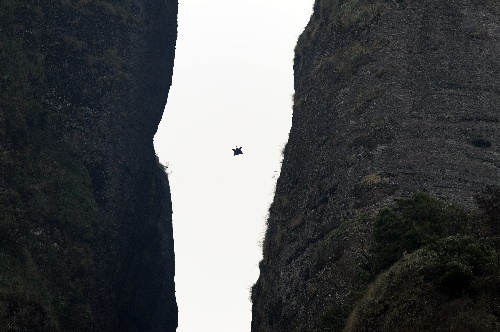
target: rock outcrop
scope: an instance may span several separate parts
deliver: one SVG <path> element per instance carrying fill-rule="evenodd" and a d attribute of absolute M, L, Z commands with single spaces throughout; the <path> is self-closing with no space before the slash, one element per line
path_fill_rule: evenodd
<path fill-rule="evenodd" d="M 451 254 L 443 248 L 454 247 L 450 243 L 467 243 L 465 231 L 443 231 L 441 240 L 419 241 L 418 251 L 403 251 L 395 264 L 373 271 L 365 267 L 375 261 L 376 252 L 383 244 L 384 214 L 378 213 L 385 207 L 391 208 L 395 220 L 406 220 L 405 207 L 395 207 L 395 198 L 406 197 L 414 208 L 426 201 L 431 211 L 442 211 L 431 198 L 409 198 L 417 192 L 425 192 L 470 211 L 468 215 L 478 213 L 473 198 L 488 186 L 500 184 L 500 6 L 498 1 L 475 0 L 373 1 L 351 1 L 317 0 L 309 23 L 298 41 L 295 52 L 295 89 L 292 126 L 273 203 L 270 208 L 259 279 L 252 289 L 253 313 L 252 332 L 285 331 L 429 331 L 429 324 L 442 331 L 487 331 L 500 330 L 498 295 L 494 296 L 495 289 L 477 285 L 484 276 L 471 267 L 471 287 L 484 296 L 444 293 L 430 284 L 415 288 L 421 280 L 430 280 L 431 263 L 422 263 L 423 258 Z M 493 233 L 486 231 L 473 239 L 490 248 L 477 256 L 498 254 L 498 245 L 493 245 Z M 472 313 L 466 308 L 482 302 L 485 311 Z M 456 321 L 480 321 L 483 316 L 489 318 L 475 325 L 456 325 Z M 492 284 L 498 286 L 498 275 L 490 271 Z M 434 269 L 453 269 L 435 262 Z M 458 223 L 458 214 L 451 219 Z"/>
<path fill-rule="evenodd" d="M 34 0 L 6 1 L 0 1 L 0 323 L 3 331 L 175 331 L 177 326 L 177 309 L 174 287 L 174 262 L 171 203 L 168 179 L 154 152 L 153 139 L 163 112 L 171 82 L 177 29 L 177 1 L 106 0 L 102 1 Z"/>

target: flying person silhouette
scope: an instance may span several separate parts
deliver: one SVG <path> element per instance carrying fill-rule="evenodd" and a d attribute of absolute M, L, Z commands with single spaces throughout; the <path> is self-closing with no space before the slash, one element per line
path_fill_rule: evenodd
<path fill-rule="evenodd" d="M 243 154 L 242 149 L 241 151 L 242 147 L 239 147 L 238 149 L 237 145 L 235 149 L 232 149 L 234 154 L 234 156 L 241 154 Z"/>

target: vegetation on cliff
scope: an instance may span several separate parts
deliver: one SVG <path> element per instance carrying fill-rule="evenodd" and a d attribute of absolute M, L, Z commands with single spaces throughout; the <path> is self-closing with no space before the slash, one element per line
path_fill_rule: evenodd
<path fill-rule="evenodd" d="M 161 16 L 167 10 L 147 8 L 144 12 L 144 4 L 127 1 L 121 4 L 102 1 L 90 2 L 49 1 L 41 2 L 5 0 L 0 2 L 0 161 L 0 331 L 88 331 L 92 330 L 153 331 L 175 331 L 177 313 L 173 283 L 173 245 L 168 223 L 171 213 L 168 180 L 153 153 L 152 138 L 163 109 L 168 91 L 174 47 L 162 47 L 166 44 L 175 44 L 176 4 L 167 8 L 171 15 L 167 23 L 155 26 L 160 20 L 145 20 L 145 13 Z M 136 149 L 149 152 L 139 156 L 133 150 L 127 156 L 118 143 L 137 139 L 125 130 L 115 130 L 140 124 L 131 120 L 134 111 L 149 121 L 133 131 L 137 136 L 150 138 Z M 130 59 L 134 47 L 143 47 L 149 71 Z M 114 171 L 126 188 L 122 193 L 116 189 L 105 174 Z M 153 97 L 147 98 L 141 95 L 141 89 L 150 91 Z M 136 72 L 145 74 L 149 79 L 137 79 Z M 169 58 L 158 60 L 164 52 L 169 52 Z M 167 26 L 168 34 L 155 33 Z M 165 77 L 147 76 L 152 71 Z M 107 169 L 101 159 L 111 160 Z M 135 106 L 145 104 L 149 112 Z M 123 102 L 131 105 L 130 110 L 121 106 Z M 136 177 L 138 184 L 130 182 L 129 177 Z M 145 31 L 146 36 L 138 36 L 138 30 Z M 151 47 L 154 38 L 162 39 Z M 109 116 L 112 109 L 121 110 Z M 173 35 L 174 40 L 163 41 Z M 132 36 L 135 40 L 122 41 Z"/>
<path fill-rule="evenodd" d="M 498 188 L 491 187 L 476 198 L 484 211 L 480 214 L 460 208 L 424 194 L 416 194 L 413 198 L 400 200 L 393 209 L 385 208 L 379 212 L 376 220 L 372 253 L 363 267 L 373 273 L 374 281 L 369 284 L 346 323 L 345 331 L 427 331 L 431 330 L 448 331 L 496 331 L 500 329 L 500 239 L 496 230 L 500 222 L 498 218 L 500 198 Z"/>
<path fill-rule="evenodd" d="M 60 330 L 82 330 L 93 321 L 88 297 L 89 275 L 94 267 L 94 258 L 90 246 L 97 208 L 91 188 L 91 181 L 88 173 L 76 156 L 56 133 L 63 120 L 60 115 L 47 108 L 40 100 L 43 90 L 44 72 L 42 62 L 43 56 L 38 49 L 26 44 L 37 42 L 23 37 L 27 25 L 17 19 L 21 10 L 32 12 L 30 8 L 22 8 L 18 2 L 0 2 L 0 28 L 2 32 L 0 55 L 2 71 L 0 78 L 1 142 L 0 167 L 2 175 L 0 194 L 0 320 L 5 330 L 55 331 Z"/>

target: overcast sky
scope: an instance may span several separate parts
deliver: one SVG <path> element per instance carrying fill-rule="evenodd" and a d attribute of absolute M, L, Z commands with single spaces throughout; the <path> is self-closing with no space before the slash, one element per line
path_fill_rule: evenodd
<path fill-rule="evenodd" d="M 312 12 L 313 0 L 179 0 L 178 34 L 173 81 L 163 119 L 155 139 L 155 147 L 161 161 L 168 166 L 173 206 L 173 220 L 176 262 L 176 293 L 179 310 L 179 332 L 250 332 L 251 313 L 250 288 L 259 276 L 258 264 L 262 255 L 260 244 L 264 235 L 268 208 L 272 200 L 276 180 L 280 169 L 281 151 L 288 138 L 292 115 L 293 77 L 293 49 Z M 235 146 L 242 147 L 243 155 L 233 156 L 232 150 Z"/>

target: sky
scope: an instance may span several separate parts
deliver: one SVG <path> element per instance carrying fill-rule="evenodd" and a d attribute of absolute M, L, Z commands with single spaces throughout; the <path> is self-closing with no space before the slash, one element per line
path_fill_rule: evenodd
<path fill-rule="evenodd" d="M 259 277 L 258 264 L 262 257 L 261 243 L 265 233 L 265 223 L 280 168 L 283 148 L 287 141 L 292 118 L 293 80 L 293 51 L 298 37 L 312 14 L 313 0 L 179 0 L 178 35 L 173 80 L 163 118 L 155 138 L 155 148 L 161 162 L 168 166 L 173 208 L 173 222 L 176 262 L 176 296 L 179 309 L 179 326 L 176 332 L 249 332 L 251 321 L 250 289 Z M 242 147 L 243 155 L 233 156 L 234 146 Z"/>

